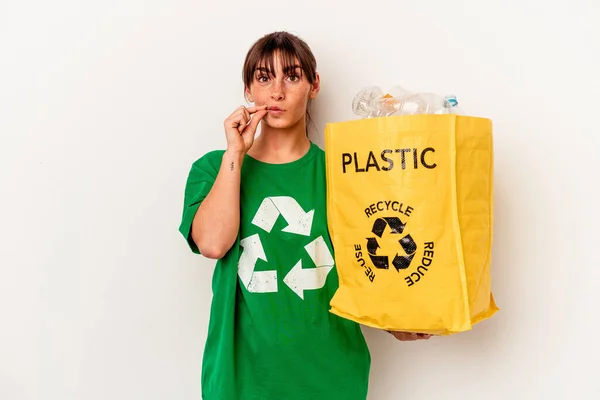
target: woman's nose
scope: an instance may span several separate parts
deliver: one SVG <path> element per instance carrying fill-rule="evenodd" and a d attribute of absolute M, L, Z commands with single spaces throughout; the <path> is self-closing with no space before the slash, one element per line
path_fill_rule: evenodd
<path fill-rule="evenodd" d="M 277 80 L 275 80 L 272 86 L 271 97 L 272 99 L 277 100 L 282 100 L 285 98 L 283 82 L 281 82 Z"/>

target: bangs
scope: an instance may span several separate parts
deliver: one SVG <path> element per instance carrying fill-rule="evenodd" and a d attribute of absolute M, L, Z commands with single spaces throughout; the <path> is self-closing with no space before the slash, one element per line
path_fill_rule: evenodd
<path fill-rule="evenodd" d="M 276 78 L 275 59 L 278 58 L 283 70 L 285 74 L 289 74 L 293 72 L 299 67 L 301 71 L 300 76 L 306 69 L 302 66 L 298 56 L 292 49 L 286 49 L 275 48 L 266 50 L 252 70 L 253 73 L 258 70 L 263 72 L 271 78 Z"/>
<path fill-rule="evenodd" d="M 316 78 L 316 61 L 310 49 L 306 43 L 297 37 L 285 32 L 277 32 L 272 34 L 268 35 L 257 41 L 248 53 L 244 64 L 243 73 L 243 82 L 246 87 L 250 87 L 256 71 L 261 71 L 271 77 L 276 77 L 275 64 L 276 56 L 281 65 L 285 74 L 289 74 L 295 72 L 302 76 L 306 76 L 308 82 L 312 84 Z M 298 67 L 301 71 L 296 71 Z"/>

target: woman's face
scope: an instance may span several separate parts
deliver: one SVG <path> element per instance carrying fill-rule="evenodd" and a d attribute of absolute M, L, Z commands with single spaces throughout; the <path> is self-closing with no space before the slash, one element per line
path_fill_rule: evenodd
<path fill-rule="evenodd" d="M 262 120 L 270 127 L 281 129 L 289 128 L 305 121 L 308 100 L 316 98 L 320 87 L 320 80 L 318 74 L 313 84 L 309 83 L 298 62 L 284 70 L 280 57 L 276 52 L 273 64 L 275 71 L 268 71 L 268 65 L 260 66 L 255 70 L 251 86 L 246 89 L 246 96 L 248 100 L 254 102 L 256 106 L 267 105 L 269 112 Z"/>

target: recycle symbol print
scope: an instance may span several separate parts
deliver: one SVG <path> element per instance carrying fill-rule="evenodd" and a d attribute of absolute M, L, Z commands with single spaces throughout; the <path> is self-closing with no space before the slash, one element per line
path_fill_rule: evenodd
<path fill-rule="evenodd" d="M 286 196 L 266 197 L 259 207 L 251 223 L 269 234 L 279 217 L 282 216 L 288 224 L 281 232 L 309 237 L 312 229 L 314 210 L 305 212 L 294 198 Z M 303 268 L 301 259 L 297 261 L 282 281 L 303 300 L 305 290 L 315 290 L 323 287 L 327 277 L 334 265 L 334 260 L 323 237 L 319 236 L 303 247 L 316 267 L 308 268 Z M 241 240 L 239 245 L 243 248 L 238 264 L 238 274 L 243 285 L 250 293 L 273 293 L 278 292 L 278 275 L 276 269 L 265 271 L 254 271 L 259 259 L 268 262 L 261 240 L 261 236 L 257 233 Z"/>
<path fill-rule="evenodd" d="M 407 255 L 401 255 L 396 251 L 392 263 L 398 272 L 409 267 L 416 252 L 417 248 L 416 244 L 410 234 L 408 234 L 398 240 L 399 244 Z M 396 235 L 402 235 L 406 225 L 397 217 L 382 217 L 374 221 L 372 232 L 380 239 L 389 225 L 389 234 Z M 378 255 L 377 251 L 380 247 L 376 237 L 369 237 L 367 240 L 367 251 L 375 267 L 381 269 L 389 269 L 389 259 L 388 255 Z"/>

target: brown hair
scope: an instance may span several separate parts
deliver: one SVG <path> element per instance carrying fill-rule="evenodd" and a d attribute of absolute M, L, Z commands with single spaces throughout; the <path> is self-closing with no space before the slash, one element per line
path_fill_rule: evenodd
<path fill-rule="evenodd" d="M 286 71 L 298 61 L 303 73 L 306 77 L 309 83 L 313 84 L 316 78 L 317 65 L 316 60 L 309 46 L 303 40 L 296 36 L 287 32 L 274 32 L 264 36 L 254 43 L 248 52 L 243 67 L 242 77 L 245 88 L 250 88 L 256 68 L 263 66 L 267 68 L 270 76 L 275 77 L 274 61 L 275 52 L 279 53 L 283 66 L 283 70 Z"/>
<path fill-rule="evenodd" d="M 257 68 L 262 67 L 266 68 L 269 77 L 275 77 L 274 59 L 277 52 L 282 64 L 282 70 L 287 71 L 296 64 L 297 60 L 304 76 L 311 85 L 315 82 L 317 73 L 317 65 L 315 57 L 307 43 L 300 38 L 290 33 L 281 31 L 268 34 L 256 41 L 247 53 L 242 72 L 242 78 L 245 89 L 249 89 L 253 81 L 254 75 Z M 307 136 L 308 134 L 308 125 L 312 122 L 308 109 L 312 100 L 309 100 L 307 105 L 306 122 Z"/>

